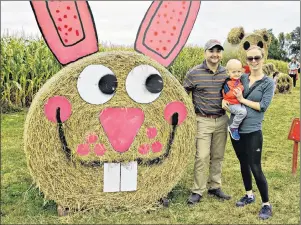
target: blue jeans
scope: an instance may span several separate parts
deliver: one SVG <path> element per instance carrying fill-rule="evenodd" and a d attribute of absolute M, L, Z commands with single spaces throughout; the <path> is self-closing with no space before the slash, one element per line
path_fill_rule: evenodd
<path fill-rule="evenodd" d="M 233 119 L 232 124 L 230 124 L 230 128 L 238 128 L 241 123 L 245 117 L 246 117 L 247 113 L 245 106 L 242 104 L 235 104 L 231 105 L 230 103 L 229 107 L 231 114 L 233 114 L 235 115 Z"/>

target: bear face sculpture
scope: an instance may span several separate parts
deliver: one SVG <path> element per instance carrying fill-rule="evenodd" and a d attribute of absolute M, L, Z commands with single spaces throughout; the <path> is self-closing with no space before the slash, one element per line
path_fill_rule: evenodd
<path fill-rule="evenodd" d="M 256 45 L 264 49 L 265 54 L 264 57 L 266 61 L 268 54 L 268 50 L 271 40 L 269 36 L 267 31 L 265 29 L 254 31 L 256 32 L 250 33 L 245 33 L 243 27 L 238 27 L 236 28 L 232 28 L 227 37 L 227 39 L 224 43 L 224 48 L 225 60 L 223 61 L 227 62 L 230 58 L 235 58 L 239 59 L 242 63 L 243 65 L 247 65 L 246 60 L 246 50 L 252 45 Z"/>

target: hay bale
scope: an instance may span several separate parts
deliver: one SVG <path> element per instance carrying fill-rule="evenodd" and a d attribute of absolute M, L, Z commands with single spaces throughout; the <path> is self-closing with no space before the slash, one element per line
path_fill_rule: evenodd
<path fill-rule="evenodd" d="M 263 72 L 268 76 L 273 77 L 277 74 L 274 73 L 278 73 L 278 71 L 273 63 L 266 63 L 268 64 L 264 64 L 263 67 Z"/>
<path fill-rule="evenodd" d="M 271 36 L 268 31 L 268 30 L 264 28 L 264 29 L 257 30 L 253 31 L 258 34 L 263 37 L 263 38 L 267 45 L 267 47 L 269 47 L 271 43 Z"/>
<path fill-rule="evenodd" d="M 245 34 L 243 27 L 239 27 L 235 28 L 232 28 L 227 37 L 227 41 L 230 43 L 236 45 L 234 44 L 239 44 L 240 42 L 243 38 Z"/>
<path fill-rule="evenodd" d="M 288 75 L 283 73 L 279 73 L 275 78 L 276 86 L 275 91 L 276 95 L 278 93 L 284 94 L 293 92 L 292 91 L 293 85 L 293 81 L 291 77 Z"/>
<path fill-rule="evenodd" d="M 196 126 L 194 109 L 191 100 L 177 79 L 169 73 L 167 69 L 149 58 L 134 52 L 104 52 L 89 56 L 67 66 L 50 79 L 39 91 L 33 101 L 28 113 L 25 124 L 24 137 L 25 151 L 30 172 L 36 184 L 44 194 L 46 199 L 53 200 L 59 205 L 72 211 L 104 208 L 109 210 L 114 209 L 142 210 L 156 206 L 157 201 L 168 194 L 181 178 L 185 171 L 187 165 L 192 162 L 195 152 L 195 140 Z M 164 120 L 164 110 L 166 105 L 174 101 L 180 101 L 184 103 L 188 112 L 186 120 L 177 127 L 175 136 L 171 147 L 169 156 L 163 160 L 161 164 L 147 165 L 138 165 L 137 190 L 132 192 L 117 192 L 111 193 L 103 192 L 103 181 L 104 171 L 101 161 L 116 162 L 120 161 L 129 162 L 139 157 L 143 160 L 155 158 L 163 155 L 173 127 Z M 109 107 L 121 107 L 138 108 L 144 111 L 144 121 L 132 144 L 127 152 L 121 154 L 114 151 L 99 120 L 99 116 L 103 109 Z M 111 69 L 117 77 L 118 85 L 114 97 L 106 103 L 101 105 L 88 104 L 80 96 L 77 89 L 77 80 L 84 68 L 91 65 L 103 65 Z M 145 64 L 153 66 L 161 73 L 164 84 L 164 88 L 158 99 L 149 104 L 141 104 L 133 101 L 126 92 L 125 81 L 127 76 L 132 69 L 140 64 Z M 57 123 L 51 122 L 47 119 L 44 113 L 44 106 L 48 99 L 54 96 L 63 96 L 68 99 L 72 106 L 72 113 L 69 119 L 62 124 L 71 154 L 72 159 L 68 160 L 60 142 Z M 75 153 L 78 145 L 85 142 L 86 136 L 91 133 L 97 133 L 100 142 L 106 146 L 107 152 L 102 156 L 97 156 L 93 153 L 83 157 Z M 164 146 L 162 152 L 149 152 L 143 156 L 137 150 L 141 144 L 149 144 L 159 140 Z M 150 140 L 146 134 L 147 127 L 157 127 L 158 134 L 154 140 Z M 100 166 L 91 167 L 83 166 L 82 162 L 87 163 L 92 162 L 100 162 Z"/>

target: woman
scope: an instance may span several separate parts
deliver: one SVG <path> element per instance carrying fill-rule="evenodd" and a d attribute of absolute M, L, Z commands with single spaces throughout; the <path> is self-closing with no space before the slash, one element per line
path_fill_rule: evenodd
<path fill-rule="evenodd" d="M 247 109 L 247 115 L 239 127 L 240 136 L 240 140 L 236 141 L 231 138 L 231 141 L 237 157 L 239 159 L 244 186 L 247 194 L 239 200 L 236 204 L 237 207 L 242 207 L 248 204 L 255 202 L 255 197 L 252 191 L 252 182 L 251 171 L 254 177 L 262 199 L 262 206 L 258 216 L 262 219 L 268 219 L 272 214 L 272 208 L 268 196 L 268 185 L 265 177 L 262 171 L 261 164 L 261 159 L 263 139 L 262 130 L 262 123 L 264 114 L 271 102 L 274 92 L 274 82 L 272 78 L 266 76 L 263 71 L 264 55 L 264 50 L 257 46 L 251 46 L 247 51 L 247 63 L 250 69 L 250 74 L 243 74 L 241 80 L 244 87 L 244 96 L 240 88 L 235 89 L 234 94 L 240 103 L 245 105 Z M 223 108 L 228 111 L 228 102 L 223 101 Z M 232 122 L 234 115 L 231 115 L 229 123 Z"/>
<path fill-rule="evenodd" d="M 299 62 L 297 62 L 295 57 L 293 57 L 291 62 L 290 63 L 289 62 L 287 66 L 289 70 L 289 75 L 293 80 L 293 86 L 296 87 L 296 81 L 298 78 L 298 71 L 300 68 L 300 66 Z"/>

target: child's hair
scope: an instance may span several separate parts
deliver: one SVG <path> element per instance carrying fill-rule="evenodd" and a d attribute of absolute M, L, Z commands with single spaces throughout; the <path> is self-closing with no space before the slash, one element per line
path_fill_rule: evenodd
<path fill-rule="evenodd" d="M 251 45 L 247 51 L 246 49 L 246 52 L 251 51 L 249 50 L 255 49 L 259 50 L 261 52 L 263 59 L 265 54 L 265 53 L 263 48 L 258 47 L 260 46 L 255 45 Z"/>

